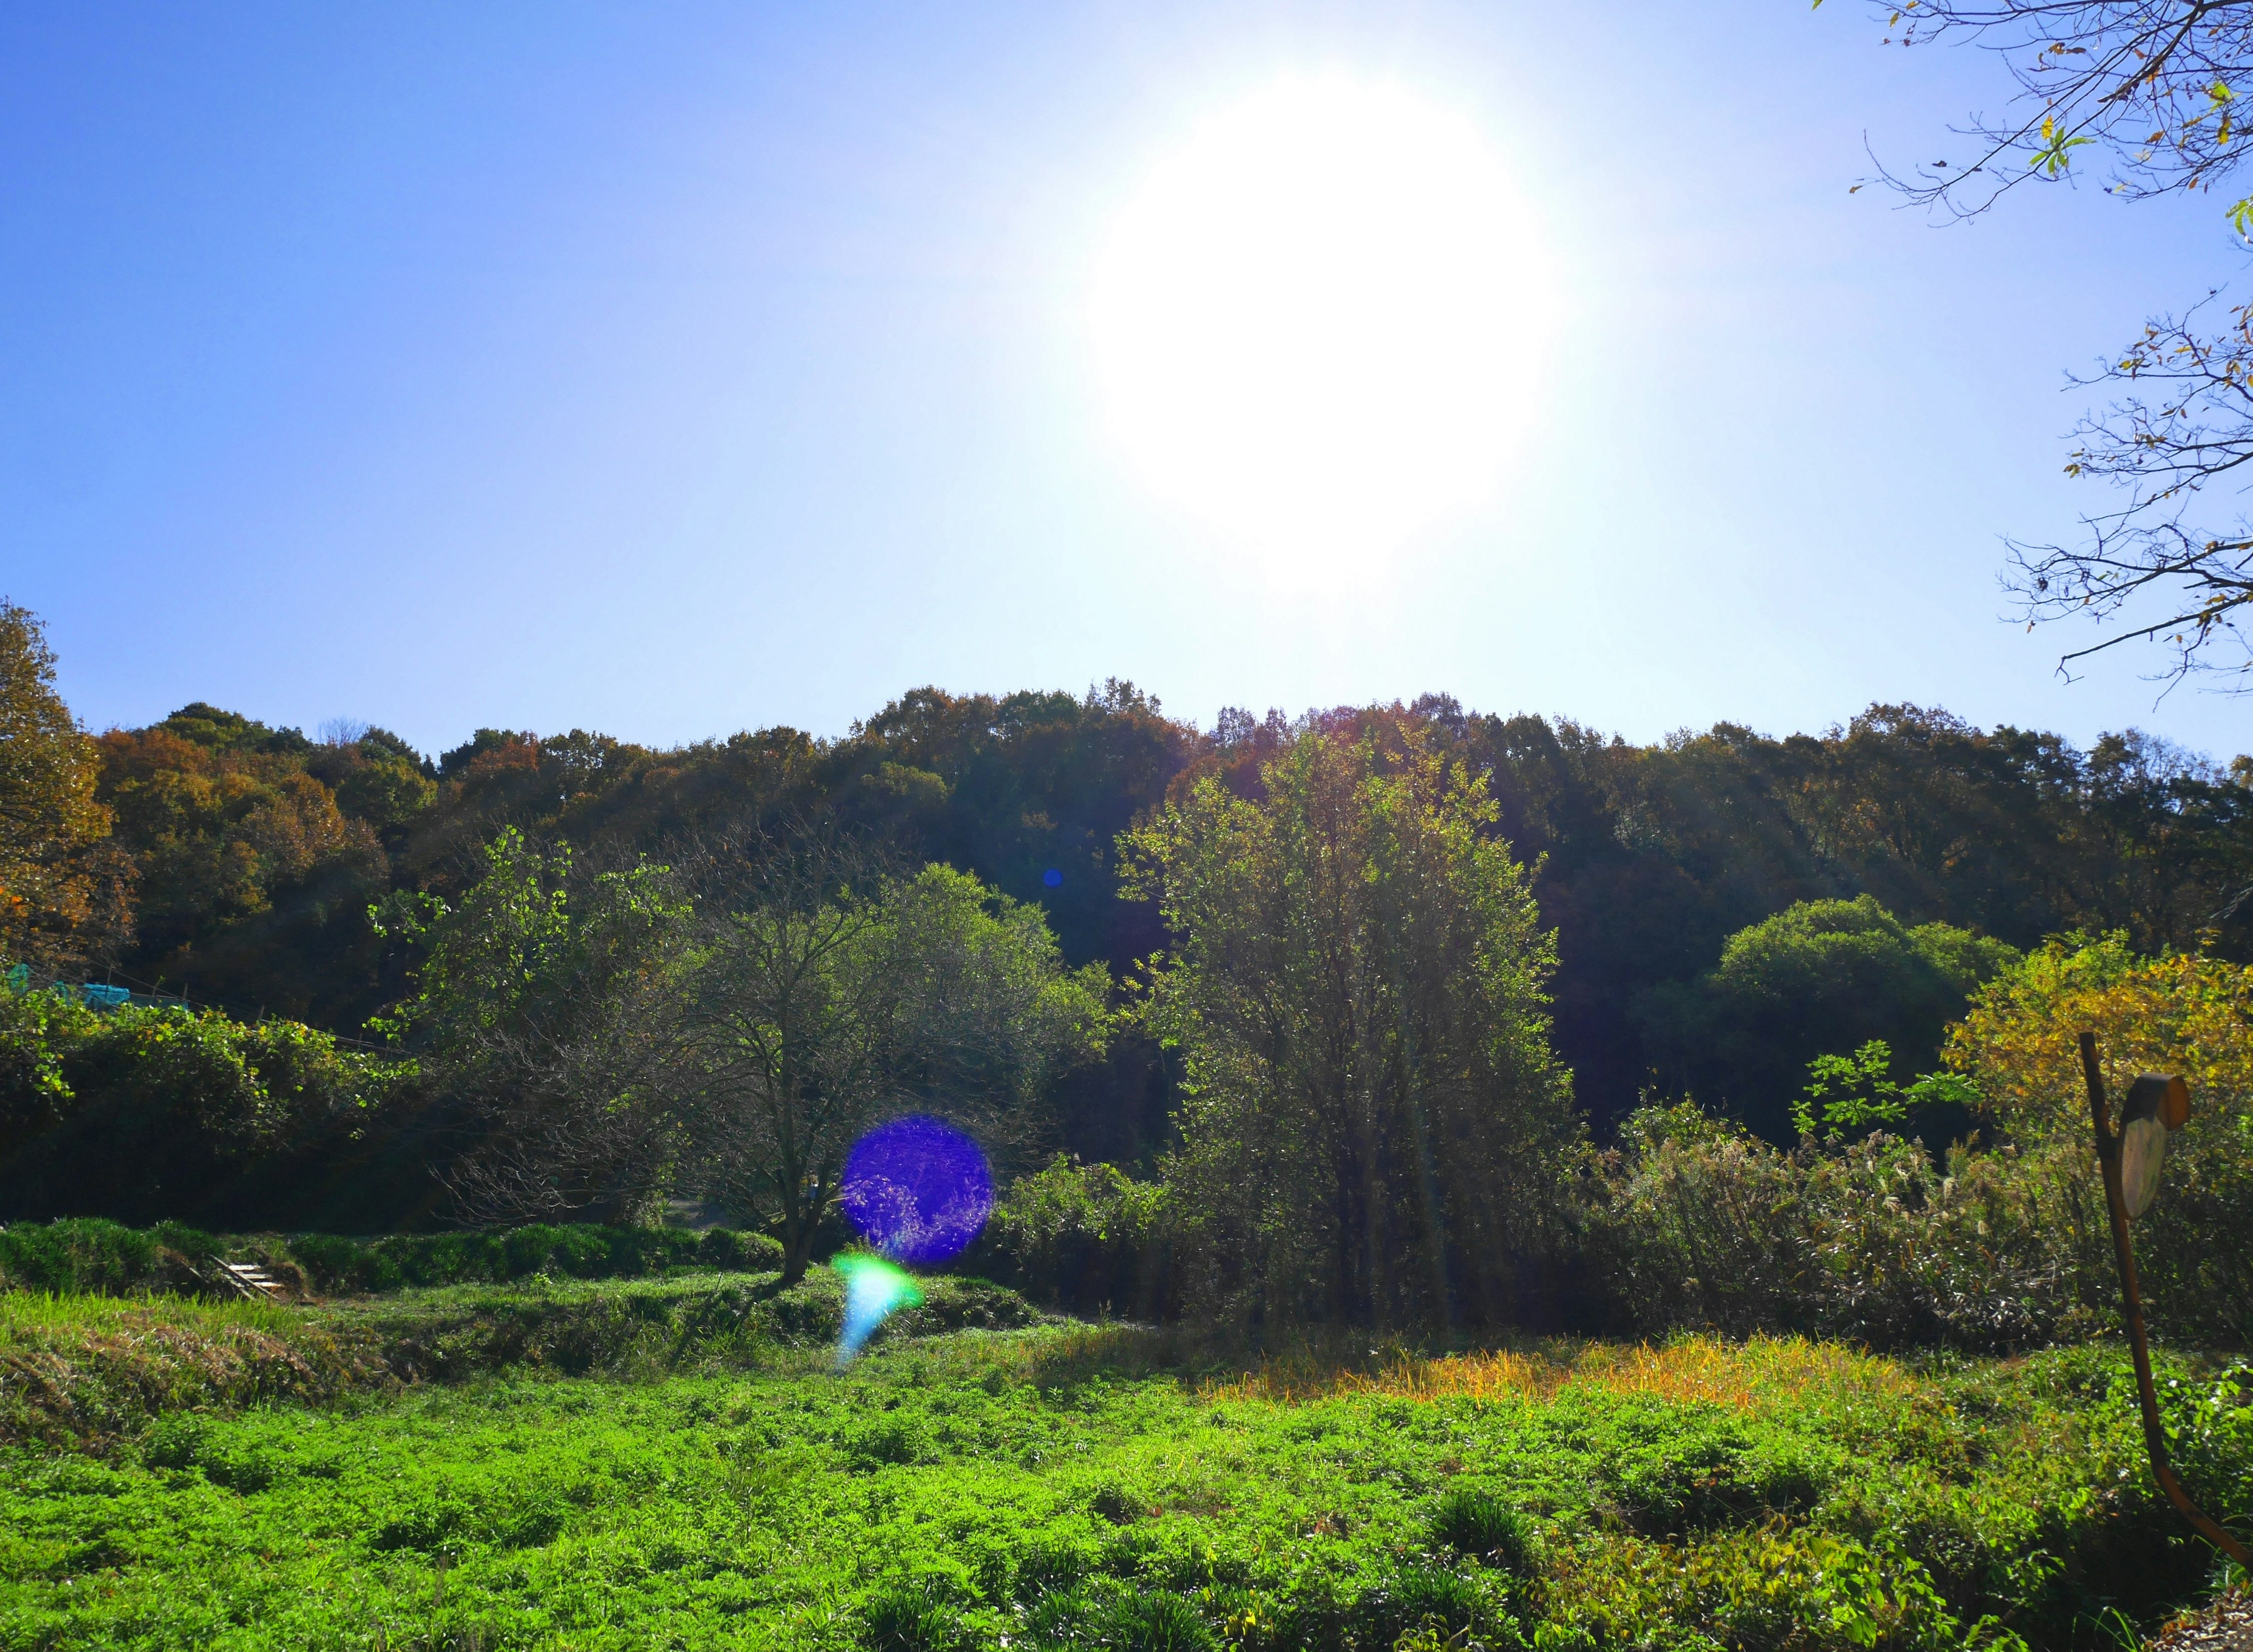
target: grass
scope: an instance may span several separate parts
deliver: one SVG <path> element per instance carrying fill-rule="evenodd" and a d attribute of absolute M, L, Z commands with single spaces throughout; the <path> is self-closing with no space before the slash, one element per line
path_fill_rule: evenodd
<path fill-rule="evenodd" d="M 136 1425 L 0 1453 L 0 1649 L 396 1649 L 1041 1648 L 1440 1649 L 1786 1652 L 1977 1646 L 2112 1646 L 2107 1612 L 2147 1628 L 2215 1586 L 2212 1561 L 2147 1484 L 2124 1359 L 2110 1349 L 1921 1367 L 1801 1341 L 1557 1345 L 1426 1360 L 1385 1353 L 1349 1368 L 1305 1356 L 1237 1373 L 1189 1367 L 1176 1339 L 1130 1327 L 955 1328 L 1015 1314 L 1002 1294 L 957 1281 L 851 1370 L 829 1370 L 822 1316 L 835 1284 L 817 1273 L 798 1295 L 731 1297 L 741 1279 L 442 1293 L 320 1313 L 0 1299 L 0 1349 L 77 1335 L 89 1347 L 170 1325 L 218 1347 L 313 1335 L 396 1354 L 401 1331 L 457 1350 L 451 1384 L 384 1380 L 328 1404 L 312 1389 L 249 1396 L 220 1383 Z M 2162 1372 L 2184 1470 L 2210 1504 L 2253 1516 L 2253 1404 L 2231 1373 L 2175 1359 Z M 603 1356 L 575 1376 L 550 1330 L 561 1324 Z"/>
<path fill-rule="evenodd" d="M 645 1377 L 705 1368 L 786 1363 L 796 1352 L 834 1343 L 842 1318 L 842 1291 L 835 1274 L 819 1268 L 792 1291 L 778 1290 L 777 1275 L 677 1273 L 653 1279 L 548 1279 L 440 1286 L 303 1307 L 249 1302 L 213 1303 L 173 1297 L 63 1296 L 0 1292 L 0 1443 L 106 1448 L 165 1411 L 228 1410 L 267 1400 L 323 1401 L 423 1381 L 459 1382 L 502 1369 Z M 896 1317 L 888 1334 L 912 1337 L 966 1328 L 1022 1328 L 1043 1319 L 1014 1293 L 972 1279 L 930 1280 L 923 1306 Z"/>

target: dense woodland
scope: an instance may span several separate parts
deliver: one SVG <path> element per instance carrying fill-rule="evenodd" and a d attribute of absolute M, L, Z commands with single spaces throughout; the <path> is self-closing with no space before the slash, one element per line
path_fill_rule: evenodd
<path fill-rule="evenodd" d="M 481 847 L 508 825 L 603 862 L 670 852 L 687 838 L 821 818 L 881 839 L 905 864 L 945 861 L 1045 912 L 1068 960 L 1129 974 L 1167 939 L 1151 902 L 1120 899 L 1115 838 L 1140 815 L 1212 772 L 1241 794 L 1297 732 L 1415 728 L 1488 780 L 1501 835 L 1531 868 L 1542 920 L 1556 930 L 1555 1044 L 1596 1119 L 1616 1120 L 1647 1087 L 1726 1104 L 1739 1086 L 1708 1028 L 1681 1007 L 1733 934 L 1803 901 L 1869 896 L 1905 925 L 1944 923 L 2025 949 L 2053 933 L 2124 931 L 2139 951 L 2200 948 L 2243 962 L 2253 951 L 2253 758 L 2222 768 L 2130 730 L 2082 750 L 2047 733 L 1971 728 L 1936 709 L 1875 706 L 1828 734 L 1772 738 L 1731 724 L 1642 747 L 1561 720 L 1470 713 L 1440 694 L 1399 706 L 1255 716 L 1226 709 L 1207 734 L 1116 680 L 1087 694 L 907 694 L 835 741 L 782 728 L 667 750 L 578 731 L 551 736 L 486 729 L 431 760 L 378 728 L 323 742 L 197 703 L 149 728 L 100 735 L 100 797 L 132 868 L 134 927 L 94 952 L 92 972 L 255 1015 L 286 1015 L 347 1035 L 403 992 L 414 957 L 372 931 L 366 909 L 394 889 L 456 895 L 482 871 Z M 1095 1156 L 1144 1160 L 1162 1144 L 1164 1087 L 1134 1067 L 1121 1071 L 1072 1125 L 1072 1142 Z M 1925 1016 L 1922 1040 L 1936 1044 L 1940 1017 Z"/>
<path fill-rule="evenodd" d="M 2091 748 L 1912 707 L 1873 707 L 1840 729 L 1776 740 L 1730 724 L 1641 747 L 1560 720 L 1468 713 L 1453 700 L 1184 722 L 1130 685 L 996 698 L 916 690 L 834 741 L 782 728 L 663 751 L 593 735 L 485 730 L 431 758 L 378 728 L 333 728 L 318 740 L 198 702 L 148 728 L 84 735 L 61 707 L 36 619 L 13 609 L 14 829 L 0 1213 L 362 1232 L 507 1221 L 637 1220 L 683 1198 L 771 1232 L 793 1275 L 838 1243 L 844 1148 L 882 1113 L 925 1107 L 970 1124 L 1015 1185 L 978 1264 L 1075 1305 L 1258 1321 L 1630 1320 L 2016 1345 L 2103 1310 L 2056 1032 L 2068 1018 L 2107 1028 L 2122 1060 L 2200 1055 L 2228 1137 L 2183 1199 L 2182 1323 L 2236 1338 L 2253 1263 L 2242 1234 L 2253 1080 L 2253 760 L 2221 767 L 2131 731 Z M 111 1011 L 33 988 L 47 980 L 107 982 L 197 1008 Z M 1846 1232 L 1873 1272 L 1845 1297 L 1789 1259 L 1839 1256 Z"/>

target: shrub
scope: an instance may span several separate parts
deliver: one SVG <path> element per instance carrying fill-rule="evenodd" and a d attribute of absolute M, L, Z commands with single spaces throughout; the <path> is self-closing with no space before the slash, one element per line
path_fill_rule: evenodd
<path fill-rule="evenodd" d="M 1741 1335 L 1768 1329 L 1850 1338 L 1887 1349 L 1931 1343 L 2000 1352 L 2087 1333 L 2105 1323 L 2105 1281 L 2075 1226 L 2082 1215 L 2068 1203 L 2074 1166 L 2054 1154 L 1953 1148 L 1943 1174 L 1921 1144 L 1880 1133 L 1831 1150 L 1808 1141 L 1788 1153 L 1684 1104 L 1632 1115 L 1616 1152 L 1598 1157 L 1588 1181 L 1584 1236 L 1589 1258 L 1621 1326 L 1650 1334 L 1693 1327 Z"/>
<path fill-rule="evenodd" d="M 1156 1317 L 1164 1307 L 1163 1188 L 1133 1180 L 1113 1164 L 1082 1164 L 1060 1154 L 1048 1167 L 1013 1182 L 1001 1199 L 966 1265 L 1050 1307 L 1078 1313 Z"/>
<path fill-rule="evenodd" d="M 2054 940 L 1981 988 L 1946 1046 L 1947 1064 L 2009 1136 L 1996 1148 L 1959 1143 L 1936 1168 L 1922 1144 L 1886 1134 L 1780 1149 L 1685 1104 L 1634 1114 L 1615 1152 L 1590 1158 L 1581 1237 L 1618 1322 L 1646 1333 L 1694 1327 L 1726 1331 L 1793 1330 L 1896 1348 L 1926 1343 L 2000 1352 L 2086 1336 L 2117 1326 L 2119 1296 L 2104 1201 L 2091 1152 L 2076 1034 L 2096 1030 L 2115 1103 L 2139 1070 L 2181 1071 L 2194 1091 L 2193 1121 L 2169 1141 L 2163 1193 L 2134 1230 L 2147 1314 L 2156 1332 L 2187 1343 L 2232 1348 L 2253 1344 L 2253 969 L 2198 956 L 2136 957 L 2119 937 Z"/>
<path fill-rule="evenodd" d="M 1129 1593 L 1117 1600 L 1102 1618 L 1102 1644 L 1119 1652 L 1217 1652 L 1217 1639 L 1190 1602 L 1175 1593 Z"/>
<path fill-rule="evenodd" d="M 1484 1559 L 1515 1575 L 1531 1576 L 1536 1565 L 1536 1543 L 1530 1523 L 1514 1509 L 1490 1493 L 1475 1488 L 1457 1486 L 1444 1495 L 1433 1514 L 1432 1532 L 1435 1544 L 1465 1555 Z"/>
<path fill-rule="evenodd" d="M 941 1589 L 931 1584 L 895 1584 L 877 1592 L 863 1607 L 861 1644 L 871 1652 L 954 1652 L 968 1644 L 969 1636 L 960 1614 Z"/>
<path fill-rule="evenodd" d="M 496 1232 L 389 1236 L 369 1240 L 320 1234 L 223 1237 L 171 1222 L 142 1231 L 94 1217 L 0 1228 L 0 1288 L 126 1295 L 148 1291 L 200 1292 L 210 1288 L 210 1263 L 220 1258 L 255 1260 L 281 1279 L 325 1293 L 370 1293 L 467 1282 L 501 1283 L 541 1272 L 571 1278 L 638 1277 L 681 1266 L 748 1272 L 778 1269 L 782 1247 L 764 1234 L 575 1226 L 533 1226 Z"/>

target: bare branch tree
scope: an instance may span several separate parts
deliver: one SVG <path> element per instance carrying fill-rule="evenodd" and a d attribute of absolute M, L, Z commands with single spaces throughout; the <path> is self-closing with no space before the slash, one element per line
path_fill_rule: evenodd
<path fill-rule="evenodd" d="M 1881 176 L 1910 200 L 1964 218 L 1983 213 L 2004 193 L 2030 183 L 2071 181 L 2078 150 L 2089 147 L 2112 162 L 2110 192 L 2132 200 L 2208 189 L 2238 164 L 2236 88 L 2253 74 L 2253 6 L 2245 0 L 1905 0 L 1873 8 L 1887 15 L 1887 43 L 1912 46 L 1966 38 L 2000 59 L 2017 89 L 2009 117 L 1975 116 L 1954 131 L 1976 145 L 1970 165 L 1936 161 Z"/>
<path fill-rule="evenodd" d="M 2132 612 L 2135 624 L 2065 658 L 2065 665 L 2131 640 L 2160 642 L 2174 652 L 2170 678 L 2215 671 L 2243 679 L 2253 665 L 2238 610 L 2253 599 L 2253 532 L 2241 515 L 2229 530 L 2201 529 L 2187 519 L 2193 503 L 2208 484 L 2233 477 L 2253 452 L 2253 307 L 2240 306 L 2222 330 L 2201 334 L 2187 318 L 2152 323 L 2105 376 L 2151 387 L 2150 396 L 2125 400 L 2081 423 L 2068 473 L 2111 481 L 2127 495 L 2117 510 L 2084 519 L 2089 540 L 2075 547 L 2013 542 L 2012 582 L 2034 620 L 2082 615 L 2103 622 Z"/>
<path fill-rule="evenodd" d="M 2253 596 L 2253 526 L 2240 514 L 2226 527 L 2201 526 L 2192 513 L 2204 489 L 2232 480 L 2253 449 L 2253 306 L 2239 306 L 2209 331 L 2198 323 L 2203 303 L 2182 316 L 2159 318 L 2101 373 L 2076 383 L 2129 386 L 2122 399 L 2078 425 L 2067 474 L 2110 482 L 2124 494 L 2117 508 L 2085 516 L 2086 540 L 2075 546 L 2013 542 L 2005 582 L 2032 624 L 2079 617 L 2110 629 L 2099 641 L 2065 654 L 2059 668 L 2129 642 L 2151 642 L 2172 651 L 2165 680 L 2215 673 L 2239 690 L 2253 687 L 2253 661 L 2237 613 Z M 2246 149 L 2238 119 L 2241 88 L 2253 87 L 2253 0 L 1901 0 L 1884 11 L 1889 39 L 1908 46 L 1966 39 L 1998 55 L 2017 89 L 2006 117 L 1976 116 L 1957 132 L 1977 146 L 1967 166 L 1937 160 L 1881 177 L 1908 200 L 1961 220 L 1985 212 L 2004 194 L 2029 183 L 2071 183 L 2082 151 L 2110 164 L 2107 192 L 2129 200 L 2209 192 L 2236 172 Z M 2253 195 L 2228 208 L 2240 237 L 2253 234 Z"/>

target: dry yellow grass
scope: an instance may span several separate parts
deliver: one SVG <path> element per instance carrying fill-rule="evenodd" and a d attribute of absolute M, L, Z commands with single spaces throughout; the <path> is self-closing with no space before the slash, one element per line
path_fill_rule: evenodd
<path fill-rule="evenodd" d="M 1796 1398 L 1814 1389 L 1906 1394 L 1913 1382 L 1894 1363 L 1844 1347 L 1794 1337 L 1756 1337 L 1742 1344 L 1696 1335 L 1659 1345 L 1552 1341 L 1524 1350 L 1500 1349 L 1429 1358 L 1403 1352 L 1371 1369 L 1355 1369 L 1313 1358 L 1278 1359 L 1251 1373 L 1203 1386 L 1209 1398 L 1294 1403 L 1339 1395 L 1390 1396 L 1419 1399 L 1450 1398 L 1545 1399 L 1573 1384 L 1752 1409 L 1780 1398 Z"/>

